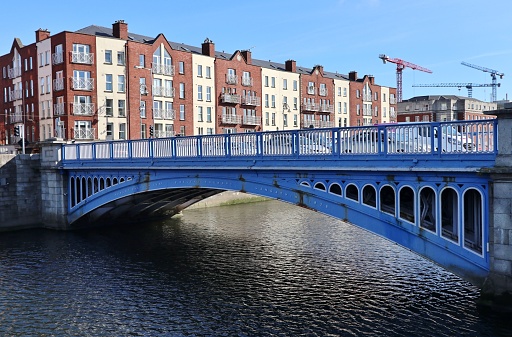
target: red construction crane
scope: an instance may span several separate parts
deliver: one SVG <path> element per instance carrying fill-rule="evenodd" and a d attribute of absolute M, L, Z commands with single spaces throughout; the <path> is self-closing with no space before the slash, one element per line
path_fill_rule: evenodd
<path fill-rule="evenodd" d="M 383 63 L 389 62 L 397 64 L 396 76 L 397 78 L 397 102 L 402 102 L 402 70 L 407 67 L 408 67 L 414 70 L 418 70 L 429 73 L 432 73 L 432 71 L 428 69 L 409 62 L 403 60 L 398 58 L 391 58 L 384 54 L 380 54 L 378 58 L 382 59 Z"/>

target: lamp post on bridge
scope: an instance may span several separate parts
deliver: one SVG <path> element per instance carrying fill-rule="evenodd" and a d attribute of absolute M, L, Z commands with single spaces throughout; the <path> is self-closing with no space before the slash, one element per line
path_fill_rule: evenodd
<path fill-rule="evenodd" d="M 142 132 L 142 94 L 146 95 L 148 94 L 147 85 L 148 84 L 144 84 L 140 83 L 140 78 L 139 81 L 139 111 L 141 123 L 140 127 Z M 148 70 L 150 73 L 151 97 L 151 111 L 153 111 L 154 100 L 153 89 L 153 69 L 144 67 L 144 66 L 137 65 L 133 67 L 136 69 L 141 69 Z M 153 138 L 154 126 L 154 115 L 152 112 L 151 117 L 151 123 L 149 127 L 149 138 Z M 145 111 L 147 114 L 147 107 L 145 104 Z"/>

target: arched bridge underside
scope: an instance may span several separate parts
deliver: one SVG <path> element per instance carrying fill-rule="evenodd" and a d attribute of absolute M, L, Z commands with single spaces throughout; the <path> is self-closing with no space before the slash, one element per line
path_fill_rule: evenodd
<path fill-rule="evenodd" d="M 126 168 L 108 169 L 107 168 L 67 168 L 69 188 L 69 206 L 68 219 L 71 229 L 93 224 L 146 220 L 156 216 L 170 216 L 201 200 L 226 190 L 239 191 L 279 200 L 317 211 L 348 222 L 386 238 L 432 260 L 477 285 L 481 285 L 489 272 L 488 236 L 489 210 L 489 177 L 472 171 L 449 174 L 426 170 L 417 172 L 384 170 L 325 170 L 299 167 L 282 169 L 270 168 L 227 168 L 222 169 L 202 168 Z"/>

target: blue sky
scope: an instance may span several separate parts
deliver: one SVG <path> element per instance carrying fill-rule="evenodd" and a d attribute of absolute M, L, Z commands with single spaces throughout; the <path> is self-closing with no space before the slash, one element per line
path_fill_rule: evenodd
<path fill-rule="evenodd" d="M 0 22 L 0 55 L 8 53 L 16 36 L 26 45 L 35 42 L 35 29 L 46 28 L 53 34 L 65 31 L 74 31 L 90 25 L 110 27 L 114 21 L 121 19 L 128 23 L 130 32 L 151 36 L 163 33 L 168 40 L 198 46 L 208 37 L 214 42 L 217 50 L 230 53 L 240 49 L 251 49 L 253 58 L 283 63 L 288 59 L 295 59 L 299 66 L 310 68 L 318 64 L 328 71 L 346 74 L 354 69 L 359 75 L 370 74 L 375 76 L 377 84 L 396 88 L 396 64 L 383 64 L 378 57 L 382 53 L 394 58 L 399 58 L 432 70 L 432 74 L 406 68 L 403 72 L 403 98 L 432 94 L 451 94 L 467 96 L 466 88 L 429 88 L 411 87 L 414 84 L 451 83 L 492 83 L 489 73 L 461 65 L 462 61 L 503 72 L 505 76 L 499 82 L 498 99 L 512 98 L 512 73 L 509 66 L 512 60 L 512 19 L 512 0 L 352 0 L 228 1 L 171 1 L 149 2 L 140 7 L 140 1 L 42 1 L 27 0 L 21 5 L 19 1 L 2 2 L 2 18 Z M 473 97 L 486 101 L 490 101 L 491 87 L 473 89 Z"/>

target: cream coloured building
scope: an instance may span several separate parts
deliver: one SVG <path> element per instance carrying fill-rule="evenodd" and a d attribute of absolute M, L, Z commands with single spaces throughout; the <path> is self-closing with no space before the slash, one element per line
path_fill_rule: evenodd
<path fill-rule="evenodd" d="M 194 111 L 193 126 L 195 135 L 216 134 L 215 125 L 216 125 L 215 118 L 216 114 L 215 105 L 216 96 L 215 87 L 215 58 L 213 57 L 197 54 L 192 54 L 193 86 L 193 107 Z"/>

